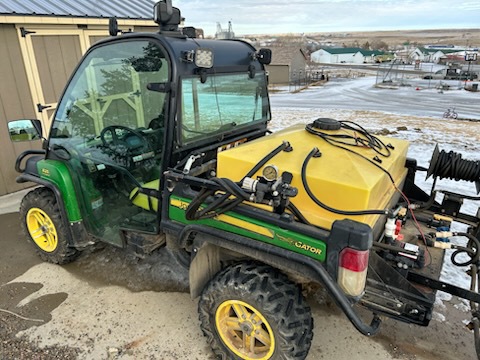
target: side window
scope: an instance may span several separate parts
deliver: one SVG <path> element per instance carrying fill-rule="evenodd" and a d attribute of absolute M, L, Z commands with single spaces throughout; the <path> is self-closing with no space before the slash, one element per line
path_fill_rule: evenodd
<path fill-rule="evenodd" d="M 114 125 L 126 127 L 132 129 L 144 129 L 148 127 L 152 120 L 160 118 L 163 108 L 165 94 L 147 90 L 147 84 L 166 82 L 169 76 L 167 62 L 161 49 L 153 43 L 146 41 L 126 41 L 97 48 L 87 56 L 68 87 L 56 114 L 52 128 L 51 138 L 81 138 L 85 140 L 91 139 L 99 136 L 104 128 Z"/>

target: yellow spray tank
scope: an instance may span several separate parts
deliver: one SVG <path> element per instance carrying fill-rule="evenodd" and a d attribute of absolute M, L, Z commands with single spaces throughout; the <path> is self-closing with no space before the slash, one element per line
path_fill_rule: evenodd
<path fill-rule="evenodd" d="M 335 220 L 348 218 L 365 223 L 374 228 L 380 215 L 345 216 L 328 211 L 316 204 L 307 193 L 302 182 L 301 172 L 304 161 L 313 148 L 318 148 L 321 156 L 311 158 L 306 167 L 306 180 L 311 191 L 322 203 L 336 209 L 347 211 L 386 209 L 393 205 L 400 195 L 386 172 L 390 174 L 396 185 L 401 188 L 408 172 L 405 166 L 408 142 L 404 140 L 379 136 L 375 138 L 386 146 L 379 152 L 364 145 L 366 141 L 362 135 L 347 126 L 334 126 L 332 131 L 328 123 L 341 123 L 331 119 L 318 119 L 314 126 L 310 126 L 314 131 L 327 136 L 323 138 L 307 131 L 304 125 L 296 125 L 276 133 L 219 153 L 217 170 L 218 176 L 228 178 L 234 181 L 239 181 L 265 156 L 284 141 L 289 141 L 292 151 L 283 151 L 276 155 L 252 177 L 261 176 L 265 166 L 275 165 L 280 174 L 285 171 L 293 174 L 292 186 L 298 188 L 298 195 L 290 200 L 309 222 L 329 230 Z M 342 145 L 337 147 L 331 139 L 346 139 L 353 144 L 358 140 L 357 146 Z M 265 205 L 255 205 L 265 208 Z"/>

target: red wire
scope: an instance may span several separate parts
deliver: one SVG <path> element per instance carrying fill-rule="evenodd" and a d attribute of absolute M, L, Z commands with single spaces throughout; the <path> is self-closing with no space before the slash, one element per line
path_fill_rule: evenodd
<path fill-rule="evenodd" d="M 416 218 L 412 208 L 411 209 L 411 204 L 407 196 L 399 189 L 395 183 L 393 183 L 394 187 L 400 194 L 407 204 L 407 207 L 409 210 L 413 220 L 414 220 L 415 225 L 421 236 L 426 249 L 429 256 L 429 261 L 427 266 L 431 264 L 431 256 L 429 252 L 427 242 L 424 234 Z"/>

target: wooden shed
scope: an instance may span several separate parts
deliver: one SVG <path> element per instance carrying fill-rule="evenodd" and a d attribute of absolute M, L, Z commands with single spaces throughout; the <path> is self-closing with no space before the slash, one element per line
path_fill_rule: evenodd
<path fill-rule="evenodd" d="M 1 0 L 0 5 L 0 141 L 2 149 L 0 153 L 0 195 L 6 194 L 25 188 L 29 184 L 16 184 L 15 179 L 18 174 L 14 170 L 15 160 L 19 154 L 28 149 L 41 147 L 40 141 L 11 143 L 6 122 L 18 119 L 39 119 L 47 131 L 64 87 L 80 58 L 93 43 L 108 36 L 108 17 L 116 15 L 121 31 L 157 31 L 158 27 L 152 20 L 154 0 L 131 0 L 127 1 L 117 0 L 58 0 L 54 1 L 40 0 Z"/>
<path fill-rule="evenodd" d="M 265 67 L 269 74 L 269 83 L 273 85 L 283 85 L 303 79 L 306 77 L 306 68 L 308 60 L 308 56 L 301 46 L 296 44 L 285 44 L 282 46 L 271 46 L 268 48 L 272 50 L 272 60 L 271 64 Z"/>

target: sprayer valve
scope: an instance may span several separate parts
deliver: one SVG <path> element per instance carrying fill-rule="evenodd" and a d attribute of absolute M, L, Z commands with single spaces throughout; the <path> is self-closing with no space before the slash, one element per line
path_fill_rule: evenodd
<path fill-rule="evenodd" d="M 257 183 L 258 185 L 258 180 L 253 179 L 248 177 L 245 177 L 242 183 L 242 189 L 249 191 L 247 192 L 252 192 L 252 193 L 256 191 Z"/>

